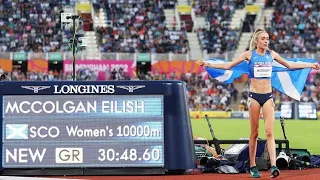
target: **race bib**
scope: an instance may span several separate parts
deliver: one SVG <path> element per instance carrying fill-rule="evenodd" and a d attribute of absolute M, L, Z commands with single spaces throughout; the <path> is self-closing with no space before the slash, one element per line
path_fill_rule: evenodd
<path fill-rule="evenodd" d="M 256 63 L 254 66 L 254 77 L 271 77 L 272 73 L 272 64 L 268 62 L 266 63 Z"/>

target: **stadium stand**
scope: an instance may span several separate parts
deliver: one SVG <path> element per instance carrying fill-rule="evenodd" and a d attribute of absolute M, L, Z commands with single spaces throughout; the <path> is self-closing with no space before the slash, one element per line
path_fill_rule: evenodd
<path fill-rule="evenodd" d="M 209 22 L 210 22 L 214 20 L 223 21 L 227 21 L 231 20 L 232 14 L 233 14 L 235 9 L 239 7 L 243 7 L 244 0 L 237 0 L 239 1 L 234 0 L 220 1 L 222 0 L 217 1 L 205 0 L 195 0 L 193 6 L 194 9 L 197 16 L 206 16 Z"/>
<path fill-rule="evenodd" d="M 0 52 L 10 51 L 41 52 L 52 52 L 61 50 L 62 40 L 60 24 L 60 13 L 62 10 L 62 5 L 59 1 L 41 0 L 34 0 L 30 1 L 26 0 L 19 1 L 7 0 L 2 0 L 0 3 L 1 7 L 0 16 L 1 16 L 0 27 L 1 34 L 0 41 Z"/>
<path fill-rule="evenodd" d="M 161 0 L 160 2 L 163 6 L 164 9 L 174 9 L 176 4 L 177 4 L 177 0 Z"/>
<path fill-rule="evenodd" d="M 224 27 L 220 24 L 213 24 L 215 25 L 211 25 L 211 30 L 209 30 L 209 31 L 204 28 L 202 28 L 198 29 L 198 36 L 200 40 L 201 45 L 204 50 L 207 50 L 208 53 L 217 53 L 222 54 L 227 51 L 233 51 L 236 49 L 239 38 L 237 33 L 236 30 L 231 29 L 227 27 Z"/>
<path fill-rule="evenodd" d="M 185 30 L 183 29 L 179 31 L 169 31 L 165 25 L 165 18 L 162 5 L 161 7 L 158 1 L 132 1 L 132 3 L 119 1 L 109 4 L 107 15 L 113 23 L 113 27 L 98 27 L 97 31 L 101 40 L 100 42 L 101 46 L 101 52 L 125 52 L 129 53 L 140 52 L 147 52 L 166 53 L 170 52 L 177 53 L 186 53 L 189 48 Z M 166 5 L 172 4 L 171 1 L 166 1 Z"/>
<path fill-rule="evenodd" d="M 215 1 L 205 0 L 199 0 L 194 2 L 193 7 L 195 11 L 196 16 L 204 16 L 210 25 L 210 29 L 204 28 L 198 28 L 197 31 L 200 42 L 203 50 L 207 50 L 208 53 L 219 53 L 221 54 L 227 51 L 232 51 L 236 49 L 239 38 L 238 30 L 229 28 L 228 23 L 230 21 L 233 14 L 236 8 L 244 8 L 244 1 L 242 0 Z"/>
<path fill-rule="evenodd" d="M 271 39 L 270 47 L 273 49 L 277 49 L 278 53 L 315 53 L 320 51 L 320 30 L 319 26 L 320 18 L 320 1 L 310 0 L 302 0 L 294 1 L 291 3 L 287 3 L 286 1 L 276 0 L 274 4 L 275 11 L 271 22 L 271 26 L 269 32 Z M 271 3 L 267 2 L 269 5 Z"/>

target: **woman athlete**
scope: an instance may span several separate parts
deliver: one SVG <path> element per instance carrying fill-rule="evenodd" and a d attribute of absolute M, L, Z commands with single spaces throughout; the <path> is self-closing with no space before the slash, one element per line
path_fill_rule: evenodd
<path fill-rule="evenodd" d="M 259 123 L 259 118 L 261 107 L 262 109 L 267 140 L 267 145 L 270 157 L 271 165 L 271 177 L 276 177 L 280 175 L 280 171 L 276 166 L 276 150 L 273 129 L 275 115 L 274 112 L 275 105 L 273 100 L 271 80 L 272 70 L 272 61 L 275 60 L 289 69 L 297 69 L 308 68 L 319 69 L 319 65 L 316 63 L 292 63 L 287 61 L 274 51 L 268 49 L 269 41 L 269 34 L 263 29 L 259 28 L 254 33 L 250 43 L 250 49 L 233 61 L 223 64 L 211 64 L 202 60 L 197 62 L 202 66 L 228 70 L 245 60 L 248 61 L 249 68 L 250 88 L 249 97 L 247 102 L 249 111 L 251 132 L 249 141 L 250 173 L 251 177 L 258 178 L 261 176 L 256 166 L 255 158 L 256 154 Z"/>

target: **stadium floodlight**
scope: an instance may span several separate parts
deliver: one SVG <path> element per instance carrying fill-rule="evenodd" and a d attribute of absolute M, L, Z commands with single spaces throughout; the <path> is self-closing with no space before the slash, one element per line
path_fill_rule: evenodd
<path fill-rule="evenodd" d="M 78 29 L 79 25 L 82 25 L 82 17 L 78 15 L 74 15 L 71 13 L 61 13 L 61 23 L 62 25 L 66 25 L 72 23 L 72 37 L 69 41 L 69 46 L 72 51 L 73 57 L 73 81 L 77 80 L 76 79 L 75 59 L 75 55 L 78 49 L 78 47 L 83 47 L 87 46 L 87 41 L 86 37 L 76 37 L 76 33 Z M 76 24 L 76 19 L 79 22 L 77 23 Z"/>
<path fill-rule="evenodd" d="M 86 47 L 87 45 L 87 38 L 85 37 L 79 37 L 78 39 L 78 43 L 80 44 L 77 44 L 81 47 Z"/>
<path fill-rule="evenodd" d="M 61 23 L 72 23 L 72 19 L 66 17 L 70 17 L 73 15 L 70 13 L 61 13 Z"/>

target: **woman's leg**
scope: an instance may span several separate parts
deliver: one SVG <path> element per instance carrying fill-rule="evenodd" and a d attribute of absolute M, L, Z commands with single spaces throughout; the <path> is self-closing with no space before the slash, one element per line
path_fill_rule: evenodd
<path fill-rule="evenodd" d="M 274 134 L 274 121 L 275 117 L 274 112 L 275 105 L 273 100 L 271 97 L 263 106 L 263 115 L 265 124 L 265 128 L 267 140 L 267 145 L 269 153 L 271 166 L 271 177 L 276 177 L 280 175 L 280 171 L 279 170 L 276 166 L 276 150 Z"/>
<path fill-rule="evenodd" d="M 275 117 L 274 112 L 274 103 L 272 98 L 265 102 L 265 103 L 262 108 L 266 134 L 268 151 L 269 151 L 270 159 L 271 166 L 276 166 L 276 151 L 274 135 L 274 121 Z"/>
<path fill-rule="evenodd" d="M 255 100 L 249 97 L 248 102 L 248 107 L 250 119 L 250 126 L 251 130 L 249 142 L 249 149 L 250 163 L 250 167 L 256 166 L 255 158 L 256 156 L 257 144 L 257 140 L 259 132 L 259 124 L 260 108 L 260 104 Z"/>

